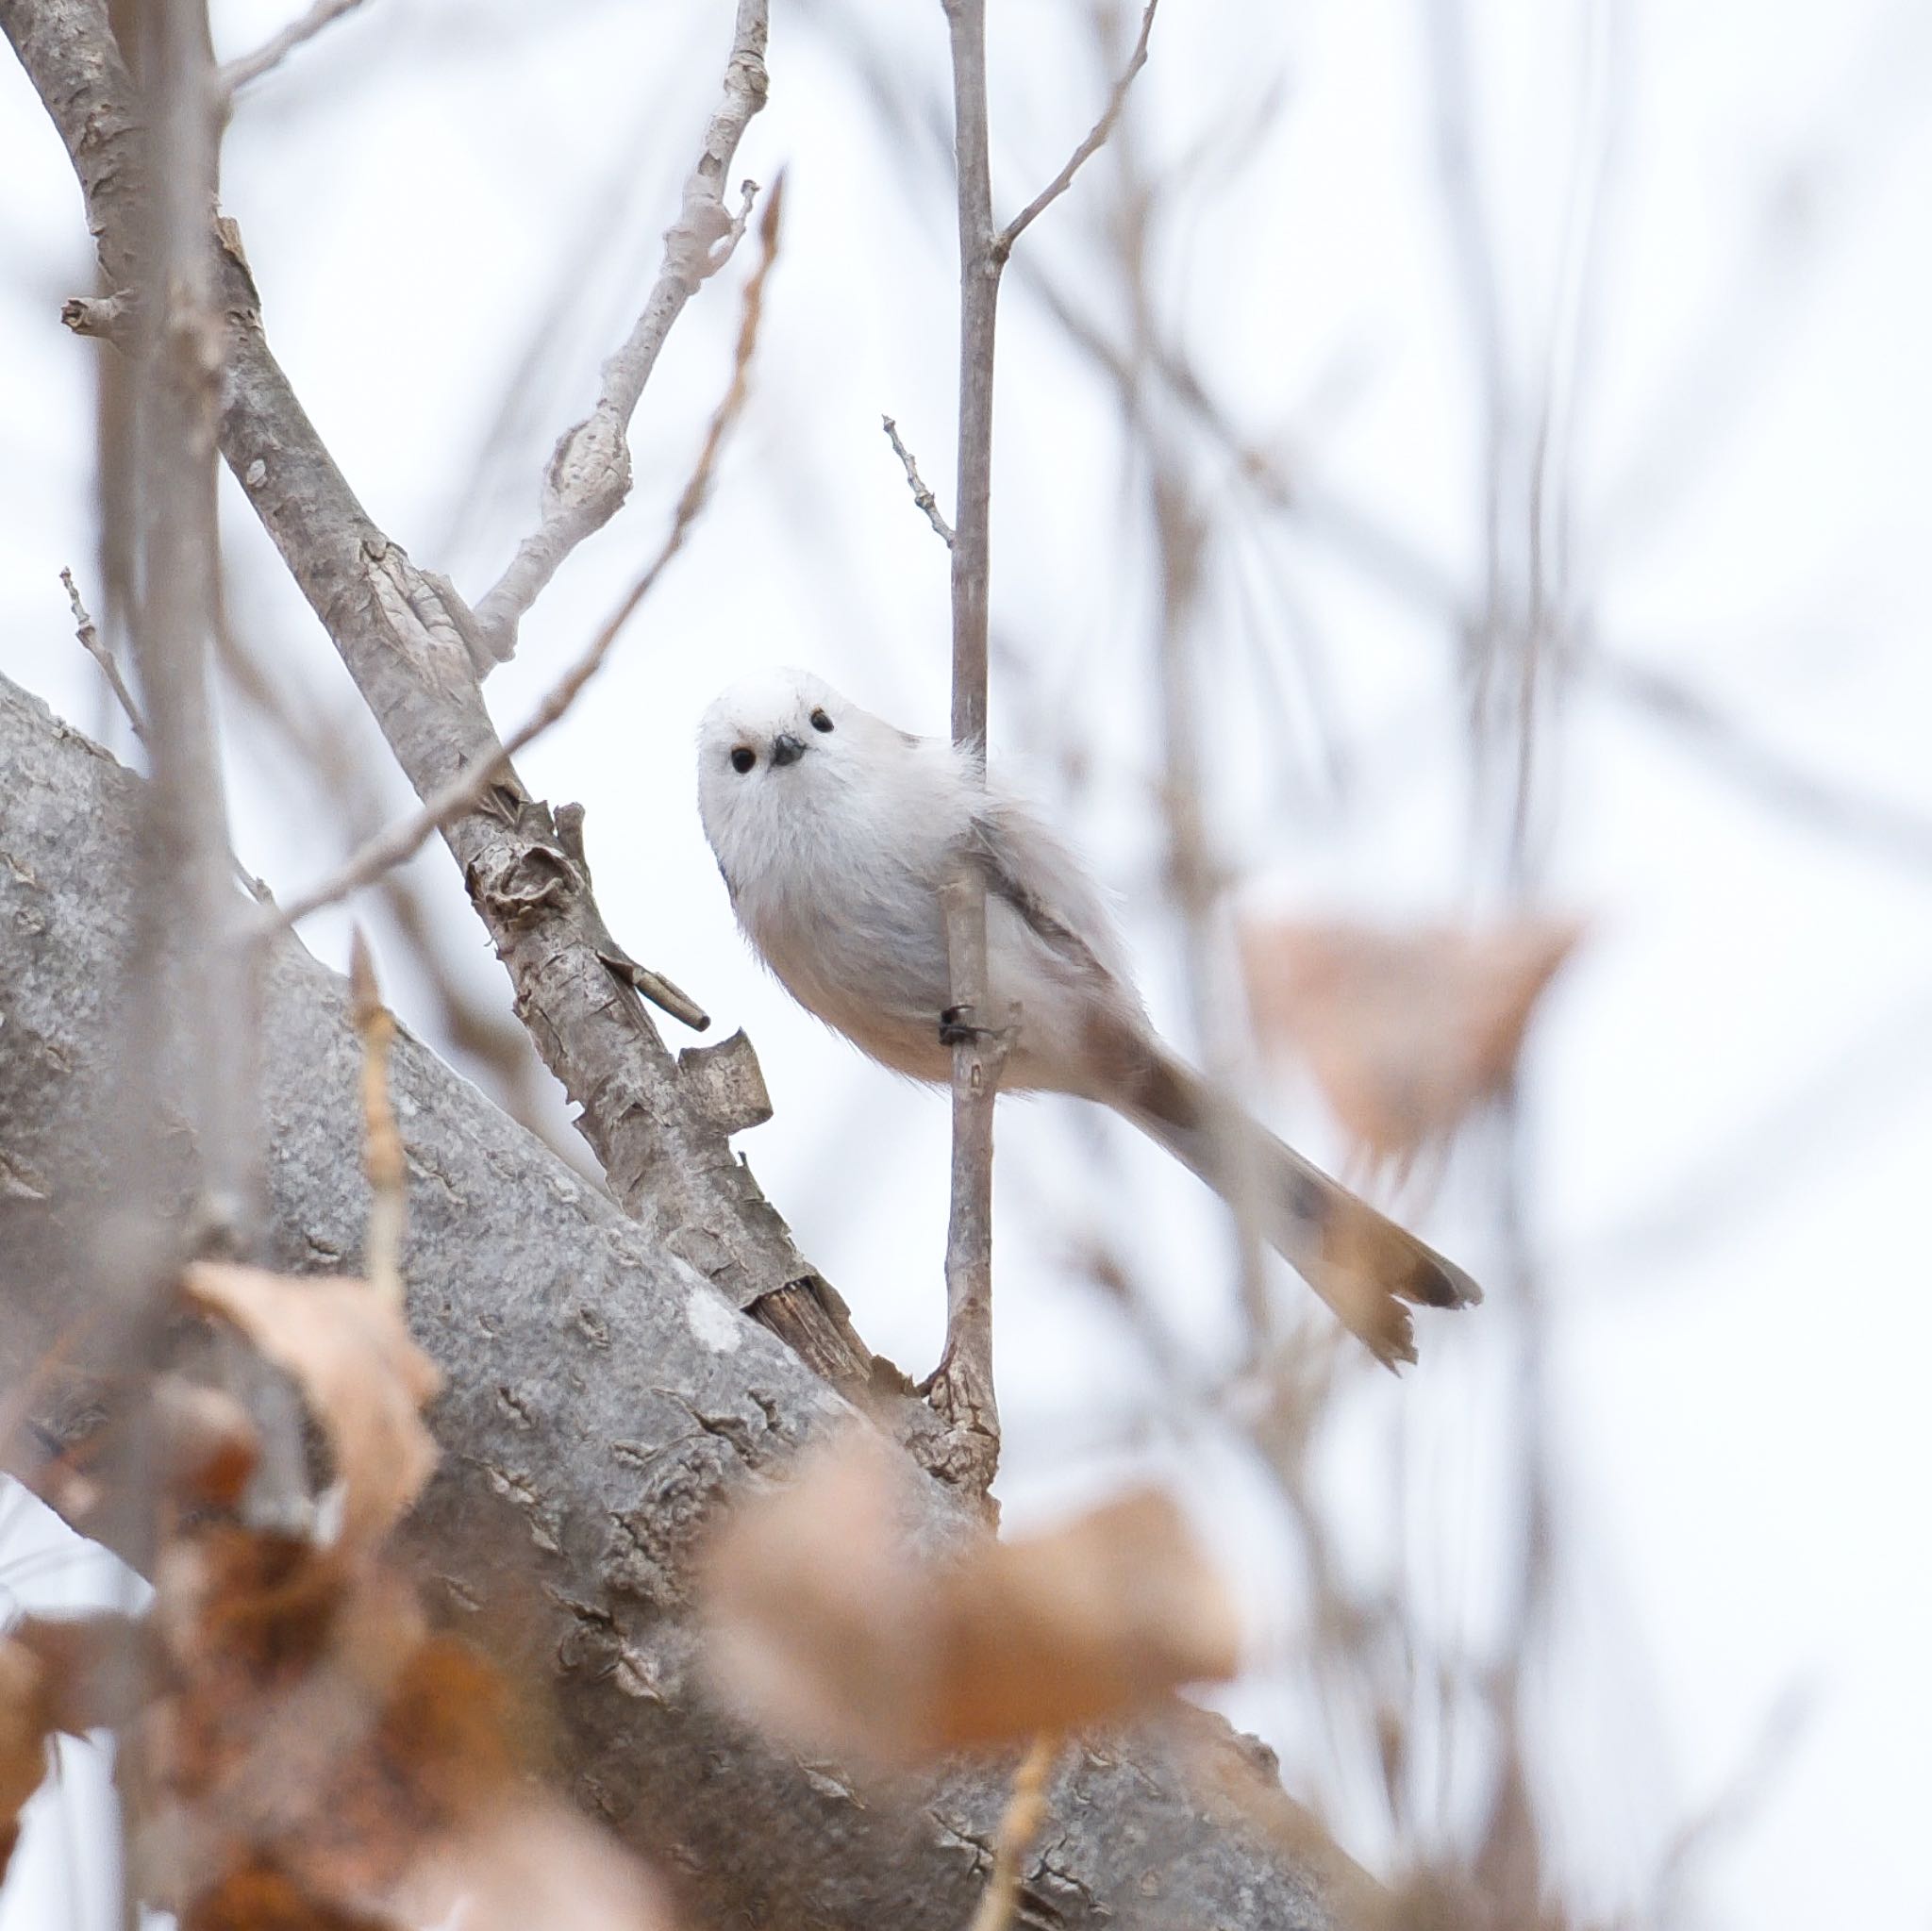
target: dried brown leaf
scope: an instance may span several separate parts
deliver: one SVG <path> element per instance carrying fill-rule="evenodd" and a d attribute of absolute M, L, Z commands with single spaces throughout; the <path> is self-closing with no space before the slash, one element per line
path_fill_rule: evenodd
<path fill-rule="evenodd" d="M 178 1917 L 180 1931 L 405 1931 L 396 1920 L 342 1909 L 312 1898 L 295 1878 L 266 1862 L 249 1861 L 226 1873 L 217 1884 L 195 1899 Z"/>
<path fill-rule="evenodd" d="M 410 1340 L 401 1310 L 359 1280 L 339 1277 L 289 1277 L 248 1267 L 204 1261 L 189 1268 L 184 1286 L 192 1303 L 234 1323 L 267 1357 L 294 1377 L 329 1440 L 345 1494 L 341 1540 L 345 1552 L 367 1550 L 384 1537 L 420 1491 L 435 1465 L 438 1452 L 418 1413 L 441 1385 L 437 1369 Z"/>
<path fill-rule="evenodd" d="M 219 1508 L 235 1507 L 259 1461 L 259 1435 L 244 1406 L 231 1393 L 170 1374 L 158 1377 L 151 1398 L 159 1484 L 166 1492 L 185 1501 Z"/>
<path fill-rule="evenodd" d="M 850 1745 L 884 1758 L 915 1754 L 925 1721 L 927 1645 L 916 1563 L 895 1532 L 905 1495 L 885 1447 L 856 1434 L 804 1462 L 788 1487 L 741 1506 L 723 1527 L 705 1557 L 703 1592 L 715 1673 L 728 1692 L 776 1732 L 808 1744 Z"/>
<path fill-rule="evenodd" d="M 27 1618 L 0 1641 L 0 1878 L 4 1878 L 19 1832 L 19 1814 L 48 1774 L 48 1741 L 58 1730 L 77 1735 L 97 1724 L 118 1722 L 138 1704 L 143 1673 L 140 1625 L 127 1618 L 108 1613 L 70 1619 Z"/>
<path fill-rule="evenodd" d="M 468 1643 L 429 1632 L 413 1590 L 384 1567 L 296 1539 L 266 1537 L 225 1523 L 175 1538 L 158 1561 L 157 1620 L 166 1641 L 172 1689 L 130 1732 L 124 1762 L 137 1829 L 129 1850 L 144 1897 L 180 1912 L 184 1925 L 217 1926 L 261 1922 L 291 1926 L 389 1924 L 392 1899 L 425 1861 L 452 1857 L 520 1790 L 527 1759 L 519 1740 L 521 1704 L 507 1677 Z"/>
<path fill-rule="evenodd" d="M 1105 1506 L 1053 1533 L 1010 1543 L 978 1540 L 947 1555 L 920 1554 L 908 1540 L 903 1470 L 881 1443 L 856 1434 L 811 1457 L 788 1488 L 744 1507 L 716 1539 L 707 1565 L 705 1599 L 717 1678 L 772 1728 L 797 1743 L 893 1763 L 1103 1720 L 1155 1700 L 1186 1681 L 1226 1678 L 1237 1667 L 1238 1632 L 1230 1601 L 1166 1496 L 1143 1491 Z"/>
<path fill-rule="evenodd" d="M 948 1744 L 1001 1741 L 1038 1728 L 1064 1729 L 1131 1709 L 1189 1681 L 1227 1679 L 1239 1666 L 1239 1628 L 1232 1603 L 1169 1496 L 1143 1490 L 1101 1506 L 1049 1534 L 1015 1541 L 987 1543 L 941 1574 L 943 1664 L 939 1682 L 942 1737 Z"/>
<path fill-rule="evenodd" d="M 1500 1091 L 1514 1073 L 1527 1025 L 1545 988 L 1581 937 L 1582 926 L 1570 921 L 1521 920 L 1478 932 L 1440 929 L 1396 934 L 1347 924 L 1251 923 L 1241 939 L 1243 968 L 1255 1022 L 1265 1041 L 1292 1047 L 1304 1058 L 1342 1126 L 1371 1157 L 1405 1164 L 1422 1148 L 1451 1134 L 1470 1111 Z"/>
<path fill-rule="evenodd" d="M 45 1777 L 48 1768 L 47 1741 L 52 1726 L 47 1715 L 43 1667 L 39 1658 L 11 1639 L 0 1639 L 0 1874 L 3 1878 L 18 1838 L 20 1813 Z"/>
<path fill-rule="evenodd" d="M 110 1611 L 65 1617 L 26 1616 L 9 1633 L 12 1644 L 30 1653 L 42 1664 L 43 1712 L 48 1728 L 78 1737 L 97 1727 L 117 1728 L 130 1721 L 154 1694 L 160 1667 L 158 1642 L 150 1620 Z"/>

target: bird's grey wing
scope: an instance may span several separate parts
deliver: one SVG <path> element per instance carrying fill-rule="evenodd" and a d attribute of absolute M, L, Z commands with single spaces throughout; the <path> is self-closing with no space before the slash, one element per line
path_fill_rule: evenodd
<path fill-rule="evenodd" d="M 1033 935 L 1075 976 L 1122 992 L 1137 1005 L 1121 943 L 1102 893 L 1076 855 L 1025 806 L 1010 799 L 991 798 L 973 821 L 971 853 L 985 875 L 989 891 L 1008 905 Z"/>

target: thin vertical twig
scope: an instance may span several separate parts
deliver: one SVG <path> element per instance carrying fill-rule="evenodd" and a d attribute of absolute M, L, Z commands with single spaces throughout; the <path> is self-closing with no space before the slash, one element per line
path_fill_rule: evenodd
<path fill-rule="evenodd" d="M 152 138 L 150 222 L 139 343 L 138 540 L 142 564 L 131 640 L 152 781 L 145 795 L 143 927 L 131 1004 L 148 1036 L 134 1042 L 164 1090 L 169 1087 L 194 1137 L 202 1240 L 233 1247 L 247 1242 L 258 1188 L 258 1132 L 255 1113 L 244 966 L 224 941 L 241 907 L 230 883 L 228 839 L 208 663 L 219 596 L 215 438 L 225 335 L 211 223 L 219 131 L 218 100 L 204 0 L 162 0 L 142 10 L 139 45 Z"/>
<path fill-rule="evenodd" d="M 951 551 L 953 742 L 967 757 L 983 760 L 987 742 L 990 583 L 990 509 L 996 308 L 1001 266 L 991 206 L 988 123 L 984 0 L 946 0 L 953 69 L 960 277 L 959 385 L 957 507 Z M 963 1435 L 963 1480 L 984 1493 L 997 1467 L 999 1436 L 991 1367 L 991 1128 L 1000 1057 L 987 980 L 984 874 L 961 852 L 943 893 L 953 1040 L 953 1149 L 946 1274 L 948 1319 L 944 1354 L 931 1388 L 932 1404 Z"/>
<path fill-rule="evenodd" d="M 258 999 L 252 963 L 232 941 L 247 907 L 233 879 L 209 662 L 221 595 L 216 480 L 220 392 L 226 340 L 213 219 L 222 114 L 205 0 L 158 0 L 141 10 L 132 39 L 148 128 L 138 275 L 130 555 L 140 559 L 129 635 L 150 780 L 142 793 L 136 926 L 121 1007 L 125 1017 L 125 1201 L 102 1219 L 96 1267 L 125 1310 L 129 1377 L 136 1386 L 157 1365 L 181 1260 L 200 1253 L 249 1257 L 258 1242 L 266 1189 L 264 1140 L 258 1106 Z M 307 1496 L 300 1421 L 291 1394 L 242 1344 L 218 1341 L 213 1371 L 259 1424 L 263 1450 L 242 1507 L 250 1523 L 287 1528 L 305 1519 Z M 132 1548 L 154 1533 L 145 1423 L 128 1429 L 128 1480 L 113 1485 L 132 1516 Z M 177 1214 L 184 1185 L 191 1204 L 185 1226 Z M 156 1130 L 179 1120 L 186 1135 Z"/>
<path fill-rule="evenodd" d="M 1066 187 L 1115 129 L 1131 82 L 1143 65 L 1156 6 L 1149 0 L 1134 54 L 1100 118 L 1057 177 L 1003 230 L 994 222 L 991 184 L 985 0 L 944 0 L 951 51 L 960 290 L 957 520 L 950 534 L 952 624 L 952 739 L 958 751 L 978 763 L 986 757 L 989 714 L 990 522 L 997 303 L 1002 272 L 1021 233 Z M 935 1407 L 963 1438 L 960 1478 L 984 1492 L 997 1467 L 999 1440 L 991 1366 L 991 1187 L 992 1119 L 1007 1035 L 1015 1016 L 991 1010 L 987 969 L 984 876 L 962 852 L 943 891 L 953 1052 L 953 1151 L 946 1266 L 948 1325 L 944 1355 L 928 1390 Z"/>

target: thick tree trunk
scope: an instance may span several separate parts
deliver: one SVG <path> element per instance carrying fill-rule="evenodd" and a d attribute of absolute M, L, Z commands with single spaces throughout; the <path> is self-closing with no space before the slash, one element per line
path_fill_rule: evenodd
<path fill-rule="evenodd" d="M 894 1805 L 768 1748 L 716 1706 L 702 1686 L 685 1610 L 691 1543 L 722 1495 L 850 1410 L 796 1355 L 406 1034 L 394 1053 L 393 1090 L 410 1162 L 408 1273 L 411 1324 L 448 1379 L 431 1420 L 444 1460 L 409 1529 L 429 1596 L 452 1621 L 503 1645 L 558 1709 L 559 1771 L 581 1801 L 689 1887 L 715 1922 L 865 1931 L 955 1931 L 970 1918 L 1005 1791 L 1000 1766 L 908 1781 Z M 125 1092 L 104 1000 L 132 931 L 131 851 L 138 781 L 25 693 L 0 679 L 0 1371 L 13 1389 L 59 1344 L 75 1372 L 42 1393 L 41 1419 L 59 1430 L 85 1418 L 88 1306 L 70 1256 L 86 1248 L 117 1193 L 102 1128 Z M 1265 1752 L 1189 1708 L 1067 1754 L 1021 1922 L 1067 1928 L 1116 1923 L 1286 1930 L 1326 1923 Z M 266 975 L 263 1110 L 270 1126 L 271 1257 L 296 1272 L 330 1272 L 356 1266 L 367 1207 L 346 984 L 288 941 Z M 946 1484 L 921 1484 L 931 1533 L 974 1534 Z"/>

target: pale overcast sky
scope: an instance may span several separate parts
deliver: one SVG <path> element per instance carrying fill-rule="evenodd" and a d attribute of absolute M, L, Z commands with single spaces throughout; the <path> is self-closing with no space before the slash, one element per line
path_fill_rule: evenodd
<path fill-rule="evenodd" d="M 1757 1931 L 1927 1923 L 1923 1807 L 1932 1787 L 1927 1271 L 1917 1228 L 1932 1151 L 1932 664 L 1924 451 L 1932 438 L 1932 17 L 1909 0 L 1469 0 L 1470 81 L 1509 382 L 1527 395 L 1554 373 L 1571 508 L 1568 598 L 1609 651 L 1682 681 L 1768 756 L 1922 827 L 1889 842 L 1756 785 L 1760 766 L 1580 676 L 1544 745 L 1537 808 L 1544 905 L 1587 919 L 1591 937 L 1537 1025 L 1524 1067 L 1529 1236 L 1548 1297 L 1560 1618 L 1531 1723 L 1558 1866 L 1589 1906 L 1636 1909 L 1671 1834 L 1754 1767 L 1766 1778 L 1734 1831 L 1713 1840 L 1671 1922 Z M 938 1355 L 946 1176 L 944 1100 L 891 1080 L 794 1009 L 739 941 L 693 811 L 691 736 L 706 700 L 742 669 L 801 661 L 908 727 L 944 727 L 945 563 L 877 429 L 888 411 L 950 496 L 954 240 L 929 126 L 945 52 L 938 0 L 776 0 L 770 97 L 736 172 L 789 175 L 789 216 L 749 414 L 706 520 L 589 698 L 523 761 L 540 792 L 584 801 L 603 907 L 625 942 L 756 1040 L 778 1116 L 740 1144 L 874 1347 L 922 1373 Z M 227 144 L 224 205 L 242 224 L 275 351 L 371 513 L 420 560 L 480 592 L 531 518 L 539 466 L 648 283 L 729 34 L 724 4 L 370 0 L 242 102 Z M 1434 160 L 1426 0 L 1166 0 L 1133 108 L 1137 157 L 1175 189 L 1155 236 L 1157 308 L 1247 434 L 1397 533 L 1466 597 L 1480 588 L 1483 401 Z M 1391 1854 L 1370 1772 L 1318 1727 L 1296 1657 L 1302 1585 L 1268 1488 L 1229 1440 L 1172 1424 L 1150 1353 L 1068 1260 L 1099 1229 L 1130 1253 L 1178 1360 L 1208 1373 L 1234 1331 L 1229 1245 L 1213 1203 L 1129 1134 L 1047 1100 L 1004 1109 L 996 1275 L 1008 1521 L 1024 1524 L 1150 1464 L 1174 1480 L 1250 1604 L 1256 1667 L 1220 1704 L 1266 1737 L 1372 1867 Z M 1448 626 L 1309 520 L 1284 527 L 1247 508 L 1253 541 L 1216 565 L 1206 754 L 1214 837 L 1255 906 L 1441 921 L 1494 907 L 1470 846 L 1465 736 Z M 1149 562 L 1113 401 L 1015 270 L 1004 303 L 995 508 L 995 742 L 1029 756 L 1115 889 L 1156 1016 L 1192 1045 L 1174 927 L 1159 894 Z M 92 272 L 67 160 L 10 60 L 0 90 L 0 669 L 126 752 L 70 630 L 58 569 L 92 573 L 92 358 L 57 317 Z M 1453 1326 L 1424 1323 L 1421 1370 L 1351 1391 L 1322 1464 L 1350 1557 L 1422 1577 L 1424 1611 L 1481 1640 L 1508 1532 L 1512 1316 L 1496 1301 Z M 488 692 L 500 724 L 517 724 L 656 542 L 725 371 L 737 312 L 726 276 L 680 323 L 638 417 L 636 498 L 565 570 Z M 996 188 L 1011 208 L 1051 175 L 1105 94 L 1078 6 L 994 0 Z M 310 712 L 371 736 L 334 657 L 231 490 L 226 511 L 237 620 Z M 0 1905 L 0 1930 L 110 1921 L 82 1765 L 64 1825 L 44 1795 Z M 229 772 L 237 848 L 279 889 L 300 886 L 341 857 L 346 835 L 271 755 L 242 751 Z M 1093 234 L 1107 156 L 1024 244 L 1115 333 L 1120 303 Z M 1479 1145 L 1404 1203 L 1479 1275 L 1496 1256 Z M 0 1568 L 19 1601 L 72 1600 L 95 1573 L 42 1562 L 19 1510 Z M 417 860 L 479 987 L 504 989 L 440 848 Z M 1306 1080 L 1255 1089 L 1285 1133 L 1330 1162 L 1343 1152 Z M 284 9 L 238 0 L 215 10 L 224 52 L 253 45 Z M 1805 1711 L 1784 1755 L 1764 1762 L 1766 1724 L 1797 1690 Z M 397 1006 L 434 1039 L 422 987 L 395 967 Z M 1466 1829 L 1469 1785 L 1454 1785 L 1431 1831 Z M 882 117 L 857 49 L 865 48 L 904 118 Z M 340 964 L 347 912 L 306 935 Z"/>

